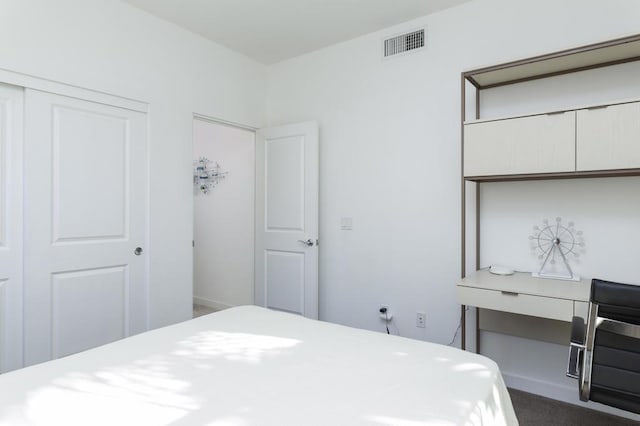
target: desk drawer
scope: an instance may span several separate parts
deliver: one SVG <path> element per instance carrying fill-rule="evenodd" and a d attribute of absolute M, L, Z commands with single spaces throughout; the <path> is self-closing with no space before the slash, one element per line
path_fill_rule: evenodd
<path fill-rule="evenodd" d="M 459 303 L 466 305 L 495 310 L 558 320 L 570 322 L 573 316 L 574 308 L 572 300 L 553 298 L 506 292 L 461 286 L 457 286 L 457 294 Z"/>

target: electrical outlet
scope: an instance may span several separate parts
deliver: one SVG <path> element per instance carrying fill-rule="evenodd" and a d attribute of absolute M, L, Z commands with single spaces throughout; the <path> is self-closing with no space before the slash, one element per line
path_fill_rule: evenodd
<path fill-rule="evenodd" d="M 379 310 L 379 314 L 380 318 L 386 321 L 390 321 L 392 318 L 392 314 L 390 308 L 387 306 L 389 305 L 380 305 Z M 385 310 L 386 308 L 386 312 L 382 312 L 384 308 Z"/>
<path fill-rule="evenodd" d="M 416 315 L 416 327 L 423 328 L 427 327 L 426 326 L 426 313 L 422 312 L 417 312 Z"/>

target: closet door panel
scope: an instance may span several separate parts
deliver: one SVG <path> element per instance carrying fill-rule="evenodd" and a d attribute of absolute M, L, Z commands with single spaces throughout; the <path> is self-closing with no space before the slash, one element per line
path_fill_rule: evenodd
<path fill-rule="evenodd" d="M 53 213 L 53 243 L 79 241 L 91 239 L 98 240 L 119 239 L 126 238 L 127 210 L 126 188 L 129 184 L 127 166 L 129 141 L 127 135 L 128 120 L 123 117 L 110 116 L 92 111 L 80 111 L 62 106 L 54 106 L 53 111 Z"/>
<path fill-rule="evenodd" d="M 27 90 L 26 99 L 27 122 L 25 148 L 27 159 L 25 193 L 26 197 L 25 274 L 25 363 L 31 364 L 67 355 L 143 331 L 147 329 L 146 236 L 147 223 L 146 114 L 122 108 L 34 90 Z"/>
<path fill-rule="evenodd" d="M 21 367 L 23 354 L 22 317 L 22 288 L 23 284 L 22 259 L 22 230 L 23 226 L 22 195 L 22 154 L 23 102 L 24 92 L 22 88 L 0 84 L 0 373 Z"/>
<path fill-rule="evenodd" d="M 577 111 L 577 171 L 602 170 L 609 170 L 633 168 L 640 168 L 640 102 L 581 110 Z"/>
<path fill-rule="evenodd" d="M 567 172 L 575 170 L 575 111 L 557 114 L 543 115 L 466 124 L 464 128 L 464 177 L 539 173 Z"/>

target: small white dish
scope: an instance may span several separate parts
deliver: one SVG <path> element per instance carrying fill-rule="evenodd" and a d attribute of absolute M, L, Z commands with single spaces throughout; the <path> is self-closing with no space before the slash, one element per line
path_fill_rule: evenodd
<path fill-rule="evenodd" d="M 515 271 L 512 269 L 504 266 L 498 265 L 491 265 L 489 272 L 493 274 L 500 275 L 513 275 Z"/>

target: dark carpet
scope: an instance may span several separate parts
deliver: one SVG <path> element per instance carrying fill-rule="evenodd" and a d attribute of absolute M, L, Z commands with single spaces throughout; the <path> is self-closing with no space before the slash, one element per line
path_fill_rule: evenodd
<path fill-rule="evenodd" d="M 640 415 L 638 415 L 636 421 L 608 414 L 524 392 L 513 389 L 509 389 L 511 398 L 520 426 L 557 426 L 636 426 L 640 425 Z"/>

